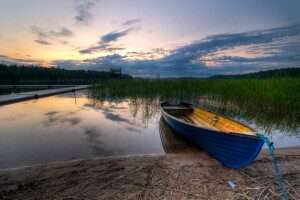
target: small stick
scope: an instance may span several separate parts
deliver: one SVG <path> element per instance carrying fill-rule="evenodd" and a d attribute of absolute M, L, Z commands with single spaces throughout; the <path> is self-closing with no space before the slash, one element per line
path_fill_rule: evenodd
<path fill-rule="evenodd" d="M 6 198 L 0 189 L 0 192 L 3 198 L 3 200 L 7 199 Z"/>
<path fill-rule="evenodd" d="M 179 198 L 178 194 L 175 189 L 174 183 L 170 175 L 169 170 L 167 170 L 169 177 L 169 178 L 171 182 L 172 187 L 174 190 L 177 197 L 178 200 Z M 171 194 L 172 196 L 172 192 L 171 190 Z"/>
<path fill-rule="evenodd" d="M 300 196 L 290 184 L 288 181 L 286 181 L 291 188 L 300 199 Z"/>
<path fill-rule="evenodd" d="M 171 188 L 165 188 L 163 189 L 170 190 L 175 190 L 182 193 L 195 196 L 198 197 L 204 198 L 207 199 L 214 199 L 214 198 L 206 196 L 207 195 L 202 195 L 188 192 L 184 191 Z"/>
<path fill-rule="evenodd" d="M 121 179 L 134 173 L 146 167 L 141 167 L 139 168 L 138 168 L 127 174 L 122 177 L 119 177 L 111 181 L 104 185 L 97 189 L 99 190 L 107 186 L 116 181 Z"/>
<path fill-rule="evenodd" d="M 250 200 L 250 199 L 247 195 L 242 187 L 234 176 L 233 173 L 232 169 L 231 171 L 231 174 L 232 178 L 236 181 L 239 187 L 240 187 L 246 198 Z"/>
<path fill-rule="evenodd" d="M 156 196 L 147 189 L 146 190 L 157 200 Z"/>
<path fill-rule="evenodd" d="M 251 177 L 245 173 L 243 171 L 242 173 L 255 182 L 259 185 L 259 186 L 264 187 L 264 185 L 255 180 Z M 275 192 L 270 189 L 268 189 L 273 195 L 278 196 L 280 196 L 278 194 L 274 193 Z"/>

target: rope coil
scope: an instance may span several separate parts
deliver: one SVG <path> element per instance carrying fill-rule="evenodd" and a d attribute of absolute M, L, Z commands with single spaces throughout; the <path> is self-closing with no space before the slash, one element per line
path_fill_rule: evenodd
<path fill-rule="evenodd" d="M 286 199 L 289 200 L 288 196 L 284 189 L 280 176 L 279 171 L 277 167 L 277 166 L 274 154 L 273 151 L 274 153 L 274 147 L 273 142 L 270 143 L 268 139 L 265 135 L 258 133 L 257 132 L 258 137 L 259 135 L 261 139 L 268 145 L 268 149 L 272 156 L 274 165 L 275 167 L 276 172 L 281 188 L 284 194 Z"/>

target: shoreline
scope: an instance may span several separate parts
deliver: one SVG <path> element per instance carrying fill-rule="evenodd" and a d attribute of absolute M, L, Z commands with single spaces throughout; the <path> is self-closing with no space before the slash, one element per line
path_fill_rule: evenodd
<path fill-rule="evenodd" d="M 0 169 L 0 199 L 25 199 L 29 198 L 38 199 L 165 199 L 233 199 L 262 198 L 282 199 L 283 195 L 277 180 L 271 155 L 266 148 L 262 150 L 255 161 L 246 167 L 238 169 L 231 169 L 223 166 L 205 152 L 168 154 L 132 155 L 120 156 L 98 157 L 74 160 L 53 162 L 45 164 L 4 169 Z M 290 199 L 300 198 L 300 153 L 300 146 L 294 147 L 278 148 L 274 151 L 283 183 Z M 237 186 L 233 189 L 229 186 L 228 181 L 232 182 Z"/>
<path fill-rule="evenodd" d="M 106 156 L 100 157 L 94 156 L 96 157 L 78 158 L 68 160 L 56 161 L 45 163 L 29 165 L 7 168 L 0 169 L 0 173 L 5 170 L 16 170 L 22 168 L 28 168 L 42 166 L 46 165 L 63 163 L 68 162 L 73 162 L 91 159 L 108 159 L 121 158 L 147 156 L 153 156 L 174 155 L 188 155 L 190 154 L 195 155 L 203 153 L 205 151 L 198 152 L 198 146 L 197 149 L 193 148 L 191 149 L 187 149 L 187 152 L 172 153 L 158 154 L 136 154 L 120 155 Z M 276 148 L 274 152 L 275 157 L 277 156 L 275 155 L 290 156 L 300 156 L 300 146 L 295 146 L 291 147 L 286 147 Z M 266 157 L 271 156 L 270 152 L 266 149 L 261 149 L 260 153 L 258 155 L 255 160 Z"/>

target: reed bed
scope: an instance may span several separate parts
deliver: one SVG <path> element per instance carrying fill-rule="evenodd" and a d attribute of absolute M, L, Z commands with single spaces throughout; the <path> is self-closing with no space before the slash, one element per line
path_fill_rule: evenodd
<path fill-rule="evenodd" d="M 300 79 L 292 78 L 283 78 L 279 79 L 275 79 L 255 80 L 251 79 L 243 80 L 115 80 L 100 82 L 92 87 L 89 94 L 91 98 L 97 101 L 113 101 L 126 98 L 136 101 L 135 99 L 143 99 L 152 100 L 157 104 L 162 101 L 168 101 L 172 103 L 177 103 L 180 101 L 186 101 L 230 117 L 238 117 L 250 120 L 255 120 L 254 124 L 259 124 L 271 132 L 274 127 L 274 123 L 276 129 L 290 129 L 296 133 L 299 126 L 300 114 Z"/>

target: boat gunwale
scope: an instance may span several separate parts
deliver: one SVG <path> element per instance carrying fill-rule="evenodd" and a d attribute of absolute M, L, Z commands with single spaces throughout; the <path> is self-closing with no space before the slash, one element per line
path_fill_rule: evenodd
<path fill-rule="evenodd" d="M 214 112 L 203 108 L 199 108 L 206 111 L 217 115 L 240 124 L 254 131 L 252 132 L 229 132 L 216 129 L 212 129 L 207 127 L 197 125 L 188 123 L 180 120 L 167 113 L 164 109 L 163 110 L 162 104 L 167 102 L 165 101 L 161 103 L 160 104 L 160 109 L 161 109 L 163 113 L 180 123 L 182 123 L 186 125 L 202 129 L 220 133 L 233 136 L 237 136 L 245 138 L 245 137 L 259 140 L 263 140 L 256 134 L 258 133 L 256 130 L 249 126 L 243 123 L 230 118 Z M 193 104 L 185 102 L 180 102 L 179 104 L 181 103 L 189 105 L 193 105 Z M 196 106 L 194 106 L 198 108 L 200 107 Z M 176 106 L 175 104 L 174 106 Z"/>

